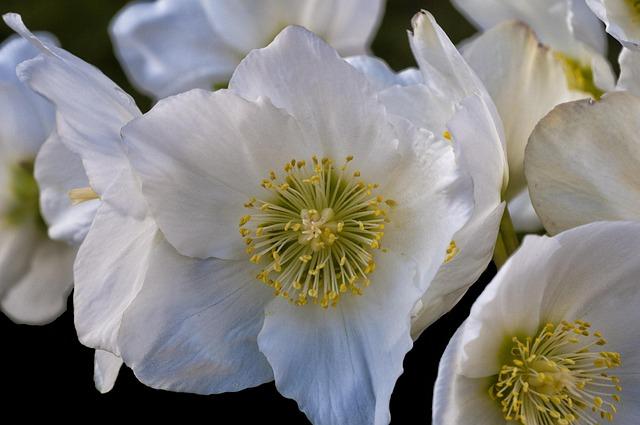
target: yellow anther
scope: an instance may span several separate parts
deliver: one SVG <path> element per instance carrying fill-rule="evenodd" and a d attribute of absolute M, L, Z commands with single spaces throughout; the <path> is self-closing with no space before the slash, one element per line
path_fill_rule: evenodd
<path fill-rule="evenodd" d="M 448 130 L 443 132 L 443 136 L 446 140 L 451 141 L 452 141 L 452 135 Z"/>
<path fill-rule="evenodd" d="M 246 216 L 242 216 L 240 220 L 239 226 L 243 226 L 248 223 L 251 219 L 251 216 L 249 215 L 244 215 Z"/>

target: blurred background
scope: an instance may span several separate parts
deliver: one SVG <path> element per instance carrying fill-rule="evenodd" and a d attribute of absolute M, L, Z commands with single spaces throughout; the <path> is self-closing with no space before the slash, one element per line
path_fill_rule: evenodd
<path fill-rule="evenodd" d="M 280 396 L 272 383 L 238 393 L 211 396 L 171 393 L 151 389 L 138 382 L 129 369 L 123 368 L 113 391 L 105 395 L 100 394 L 93 388 L 93 351 L 78 342 L 73 325 L 72 304 L 70 299 L 67 312 L 51 325 L 40 327 L 16 325 L 0 314 L 0 378 L 1 409 L 0 424 L 28 424 L 58 421 L 70 423 L 102 424 L 138 422 L 236 424 L 253 423 L 257 417 L 261 423 L 309 424 L 304 415 L 299 412 L 295 403 Z M 34 31 L 48 31 L 56 35 L 64 48 L 100 69 L 135 98 L 141 108 L 146 111 L 151 105 L 150 100 L 139 94 L 129 84 L 113 54 L 107 30 L 111 17 L 128 2 L 124 0 L 0 0 L 0 13 L 15 12 L 22 14 L 25 23 Z M 457 307 L 423 334 L 405 360 L 405 372 L 398 381 L 391 403 L 392 424 L 430 424 L 432 389 L 437 372 L 438 362 L 450 338 L 468 314 L 471 304 L 496 271 L 491 265 L 488 270 Z M 474 34 L 475 30 L 451 5 L 448 0 L 388 0 L 386 13 L 372 51 L 385 60 L 396 70 L 415 65 L 407 40 L 406 30 L 410 28 L 411 17 L 421 9 L 429 10 L 455 43 Z M 0 41 L 13 34 L 6 26 L 0 24 Z M 610 56 L 615 67 L 618 49 L 612 42 Z"/>

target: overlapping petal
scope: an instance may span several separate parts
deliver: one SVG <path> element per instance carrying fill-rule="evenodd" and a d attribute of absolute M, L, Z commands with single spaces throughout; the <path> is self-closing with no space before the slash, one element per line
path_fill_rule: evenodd
<path fill-rule="evenodd" d="M 640 23 L 640 5 L 634 1 L 630 0 L 586 0 L 586 2 L 591 9 L 606 25 L 606 30 L 626 47 L 636 50 L 640 49 L 640 28 L 638 24 Z"/>
<path fill-rule="evenodd" d="M 640 206 L 640 184 L 636 171 L 640 162 L 640 148 L 637 142 L 640 129 L 637 118 L 640 113 L 640 99 L 630 94 L 621 92 L 608 94 L 597 102 L 583 100 L 559 106 L 539 123 L 532 135 L 526 152 L 525 169 L 533 204 L 547 231 L 553 234 L 579 225 L 601 220 L 637 220 Z"/>

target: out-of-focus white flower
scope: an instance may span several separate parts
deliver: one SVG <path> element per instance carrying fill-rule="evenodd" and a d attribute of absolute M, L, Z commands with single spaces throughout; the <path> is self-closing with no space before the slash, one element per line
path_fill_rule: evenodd
<path fill-rule="evenodd" d="M 637 396 L 640 391 L 640 351 L 638 347 L 638 306 L 640 294 L 637 278 L 640 272 L 637 251 L 640 241 L 640 224 L 627 222 L 591 224 L 565 232 L 553 238 L 528 236 L 520 249 L 505 265 L 473 306 L 469 317 L 456 333 L 442 358 L 435 388 L 433 415 L 433 425 L 568 424 L 594 424 L 599 423 L 636 424 L 640 413 Z"/>
<path fill-rule="evenodd" d="M 440 268 L 439 272 L 414 312 L 413 334 L 416 338 L 424 329 L 453 307 L 470 286 L 475 282 L 491 260 L 504 207 L 500 196 L 507 183 L 507 169 L 501 123 L 491 99 L 481 83 L 430 14 L 422 12 L 413 19 L 413 31 L 409 39 L 420 70 L 408 69 L 396 75 L 381 59 L 364 56 L 348 57 L 349 62 L 364 73 L 379 90 L 379 97 L 390 113 L 404 117 L 419 127 L 430 129 L 449 138 L 458 151 L 473 180 L 475 205 L 473 217 L 454 236 L 456 255 Z"/>
<path fill-rule="evenodd" d="M 509 187 L 505 195 L 516 229 L 523 232 L 537 232 L 542 226 L 531 204 L 524 174 L 524 152 L 529 137 L 537 122 L 558 104 L 587 97 L 600 97 L 605 91 L 614 89 L 614 79 L 611 68 L 603 55 L 606 51 L 605 37 L 601 25 L 589 10 L 583 1 L 557 0 L 528 1 L 518 0 L 493 0 L 489 1 L 455 0 L 455 4 L 474 22 L 486 32 L 464 44 L 462 48 L 463 55 L 485 85 L 495 102 L 504 124 L 510 173 Z"/>
<path fill-rule="evenodd" d="M 125 124 L 141 113 L 131 98 L 97 69 L 47 41 L 30 33 L 18 15 L 8 14 L 3 16 L 6 23 L 33 45 L 32 50 L 39 49 L 40 55 L 18 67 L 19 76 L 36 91 L 49 99 L 56 106 L 57 120 L 57 134 L 49 139 L 41 149 L 36 166 L 36 176 L 42 189 L 41 198 L 43 215 L 51 220 L 50 235 L 72 242 L 83 241 L 91 225 L 92 230 L 78 252 L 75 274 L 74 311 L 79 338 L 86 345 L 96 348 L 95 375 L 96 387 L 103 392 L 109 391 L 113 385 L 122 361 L 116 356 L 119 352 L 115 341 L 123 311 L 139 289 L 146 267 L 143 257 L 153 239 L 153 221 L 147 215 L 147 209 L 121 144 L 120 131 Z M 115 265 L 104 260 L 104 251 L 121 260 Z M 72 205 L 69 199 L 69 190 L 77 204 Z"/>
<path fill-rule="evenodd" d="M 136 2 L 128 6 L 117 15 L 111 26 L 111 33 L 117 55 L 130 79 L 141 91 L 158 99 L 195 88 L 211 89 L 218 86 L 225 86 L 239 62 L 252 50 L 266 46 L 287 25 L 301 25 L 316 33 L 345 56 L 365 53 L 381 20 L 384 8 L 385 0 L 159 0 L 154 2 Z"/>
<path fill-rule="evenodd" d="M 626 47 L 637 50 L 640 49 L 640 2 L 633 0 L 586 0 L 586 2 L 591 9 L 606 25 L 607 32 L 617 39 L 621 43 Z"/>
<path fill-rule="evenodd" d="M 34 175 L 45 171 L 36 157 L 41 146 L 49 136 L 48 143 L 57 137 L 52 133 L 55 126 L 54 111 L 50 104 L 36 94 L 18 79 L 15 68 L 18 64 L 35 56 L 38 52 L 27 42 L 16 36 L 5 41 L 0 47 L 0 299 L 0 308 L 15 322 L 33 324 L 47 324 L 66 310 L 67 297 L 72 287 L 72 267 L 75 249 L 65 244 L 53 241 L 47 235 L 47 225 L 40 212 L 39 191 Z M 47 35 L 41 35 L 45 39 L 53 40 Z M 48 211 L 46 203 L 42 212 Z M 49 218 L 45 212 L 45 219 Z"/>

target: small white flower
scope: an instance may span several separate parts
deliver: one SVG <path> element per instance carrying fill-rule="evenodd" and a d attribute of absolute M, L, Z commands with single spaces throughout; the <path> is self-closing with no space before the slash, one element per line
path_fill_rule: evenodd
<path fill-rule="evenodd" d="M 640 49 L 640 2 L 633 0 L 586 0 L 586 2 L 591 9 L 606 25 L 607 32 L 617 39 L 621 43 L 626 47 L 637 50 Z"/>
<path fill-rule="evenodd" d="M 0 47 L 0 255 L 0 305 L 3 312 L 17 323 L 42 324 L 52 321 L 66 309 L 67 298 L 72 286 L 72 267 L 75 249 L 65 244 L 53 241 L 47 235 L 47 213 L 50 209 L 43 194 L 42 216 L 40 210 L 40 194 L 34 175 L 46 172 L 36 157 L 41 146 L 50 135 L 48 143 L 53 143 L 54 115 L 53 108 L 18 79 L 15 68 L 18 64 L 35 56 L 38 52 L 22 39 L 15 37 L 7 40 Z M 48 35 L 42 37 L 50 39 Z"/>
<path fill-rule="evenodd" d="M 364 56 L 348 58 L 349 62 L 364 73 L 379 90 L 379 96 L 389 112 L 404 117 L 419 127 L 432 129 L 446 136 L 459 150 L 462 159 L 473 180 L 475 205 L 474 214 L 465 225 L 454 237 L 455 244 L 451 248 L 455 255 L 443 265 L 414 313 L 413 335 L 417 337 L 424 329 L 453 307 L 470 286 L 475 282 L 491 260 L 504 207 L 501 197 L 508 176 L 501 122 L 495 111 L 495 106 L 482 84 L 428 12 L 421 12 L 413 18 L 413 31 L 409 39 L 420 70 L 408 69 L 396 75 L 381 59 Z"/>
<path fill-rule="evenodd" d="M 118 14 L 111 25 L 111 33 L 117 54 L 131 81 L 144 93 L 160 98 L 195 88 L 211 89 L 216 86 L 225 86 L 239 62 L 252 50 L 266 46 L 287 25 L 301 25 L 316 33 L 345 56 L 365 53 L 382 17 L 385 0 L 231 0 L 159 0 L 154 2 L 131 4 Z"/>
<path fill-rule="evenodd" d="M 532 236 L 526 238 L 522 247 L 505 265 L 473 306 L 469 317 L 456 333 L 442 358 L 435 390 L 433 409 L 433 425 L 488 425 L 511 424 L 535 425 L 550 424 L 583 425 L 602 423 L 636 424 L 640 410 L 637 395 L 640 390 L 640 352 L 638 348 L 638 306 L 640 295 L 637 279 L 640 269 L 637 259 L 637 248 L 640 243 L 640 224 L 627 222 L 591 224 L 565 232 L 553 238 Z"/>

